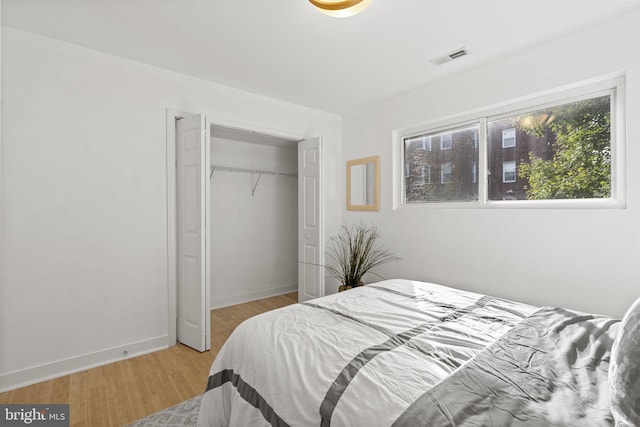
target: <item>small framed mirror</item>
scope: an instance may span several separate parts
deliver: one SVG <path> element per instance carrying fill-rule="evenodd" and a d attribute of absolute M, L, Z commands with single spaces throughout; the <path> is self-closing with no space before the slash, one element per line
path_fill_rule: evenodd
<path fill-rule="evenodd" d="M 365 158 L 347 161 L 347 175 L 346 179 L 347 189 L 346 193 L 347 197 L 347 210 L 354 210 L 375 211 L 379 210 L 379 155 Z"/>

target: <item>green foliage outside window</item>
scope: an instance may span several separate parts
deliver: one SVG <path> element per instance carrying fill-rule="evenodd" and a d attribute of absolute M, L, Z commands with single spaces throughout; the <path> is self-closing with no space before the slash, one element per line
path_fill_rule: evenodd
<path fill-rule="evenodd" d="M 519 128 L 532 135 L 540 136 L 545 133 L 545 127 L 556 136 L 552 147 L 553 155 L 551 159 L 545 160 L 529 152 L 529 162 L 521 162 L 518 169 L 518 177 L 528 182 L 525 188 L 527 199 L 535 200 L 599 198 L 606 198 L 611 196 L 611 132 L 610 97 L 606 96 L 577 102 L 537 112 L 536 116 L 547 117 L 544 122 L 533 126 L 527 125 L 525 120 L 519 120 Z"/>

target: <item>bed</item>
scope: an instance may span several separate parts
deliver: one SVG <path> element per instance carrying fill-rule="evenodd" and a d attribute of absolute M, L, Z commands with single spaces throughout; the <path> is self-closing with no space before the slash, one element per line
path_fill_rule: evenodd
<path fill-rule="evenodd" d="M 631 425 L 638 420 L 638 396 L 627 393 L 639 391 L 637 353 L 625 346 L 616 368 L 617 382 L 608 377 L 612 351 L 621 328 L 620 320 L 558 308 L 533 306 L 429 283 L 397 279 L 384 281 L 265 313 L 240 324 L 222 348 L 212 365 L 206 391 L 202 398 L 198 420 L 200 426 L 589 426 Z M 635 346 L 639 331 L 637 317 L 625 331 L 635 339 L 629 341 Z M 612 406 L 611 395 L 620 397 Z"/>

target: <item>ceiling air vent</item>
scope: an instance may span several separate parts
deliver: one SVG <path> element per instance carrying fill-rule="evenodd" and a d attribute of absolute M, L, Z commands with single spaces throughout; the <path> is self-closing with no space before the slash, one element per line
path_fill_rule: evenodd
<path fill-rule="evenodd" d="M 468 55 L 471 52 L 467 48 L 463 47 L 451 52 L 445 55 L 431 60 L 430 62 L 435 65 L 439 66 L 458 58 Z"/>

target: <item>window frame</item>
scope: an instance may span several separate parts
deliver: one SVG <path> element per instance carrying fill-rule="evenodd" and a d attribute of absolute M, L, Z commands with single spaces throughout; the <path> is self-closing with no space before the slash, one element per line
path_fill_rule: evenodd
<path fill-rule="evenodd" d="M 453 173 L 453 166 L 452 162 L 445 162 L 440 165 L 440 184 L 445 184 L 452 183 Z M 448 173 L 446 175 L 447 176 L 449 180 L 445 181 L 445 167 L 448 169 Z"/>
<path fill-rule="evenodd" d="M 626 173 L 625 162 L 626 144 L 625 139 L 626 91 L 626 75 L 622 72 L 586 81 L 580 82 L 465 113 L 426 123 L 422 126 L 393 130 L 394 157 L 394 186 L 393 209 L 485 208 L 546 209 L 590 209 L 611 208 L 622 209 L 626 208 Z M 606 95 L 610 95 L 611 115 L 611 194 L 609 198 L 529 200 L 489 200 L 487 180 L 488 172 L 488 147 L 487 122 L 539 110 Z M 455 201 L 407 202 L 405 198 L 404 147 L 404 140 L 421 134 L 446 133 L 461 127 L 479 124 L 478 159 L 478 201 Z"/>
<path fill-rule="evenodd" d="M 423 150 L 430 152 L 432 151 L 432 140 L 431 136 L 424 136 L 422 142 Z"/>
<path fill-rule="evenodd" d="M 394 210 L 401 205 L 416 205 L 420 206 L 426 204 L 455 204 L 459 206 L 466 204 L 476 204 L 478 201 L 445 201 L 423 202 L 405 202 L 405 191 L 406 179 L 409 175 L 406 170 L 406 162 L 404 164 L 405 140 L 415 138 L 428 133 L 431 135 L 431 139 L 433 142 L 433 135 L 440 135 L 449 134 L 451 139 L 451 147 L 444 150 L 447 151 L 453 148 L 453 134 L 457 131 L 463 130 L 477 126 L 480 135 L 483 131 L 483 125 L 481 121 L 475 119 L 463 122 L 456 122 L 451 125 L 440 128 L 430 128 L 427 133 L 423 127 L 413 129 L 410 133 L 404 134 L 399 138 L 397 131 L 394 131 L 394 143 L 398 145 L 399 155 L 398 159 L 402 159 L 403 164 L 398 166 L 394 166 L 394 180 L 397 180 L 394 189 L 401 185 L 401 190 L 394 190 L 394 193 L 398 196 L 394 196 Z M 449 162 L 444 162 L 440 164 L 439 180 L 438 183 L 444 185 L 448 184 L 442 182 L 442 165 Z M 482 161 L 481 159 L 483 147 L 478 147 L 478 164 Z M 396 179 L 396 171 L 401 169 L 403 176 Z M 478 183 L 478 192 L 483 191 L 481 179 Z M 440 137 L 440 146 L 442 152 L 442 137 Z M 482 134 L 477 139 L 482 140 Z M 453 163 L 451 174 L 453 175 Z M 432 179 L 429 184 L 433 183 Z M 473 184 L 477 184 L 474 180 Z M 399 191 L 403 192 L 400 195 Z"/>
<path fill-rule="evenodd" d="M 516 137 L 517 133 L 515 128 L 507 128 L 509 129 L 504 129 L 502 132 L 502 147 L 503 149 L 516 147 Z M 507 140 L 512 139 L 513 139 L 513 145 L 505 145 L 505 132 L 507 131 L 513 131 L 513 138 L 507 138 Z"/>
<path fill-rule="evenodd" d="M 425 184 L 432 184 L 431 173 L 431 166 L 429 165 L 425 165 L 423 164 L 421 168 L 421 176 Z"/>
<path fill-rule="evenodd" d="M 440 144 L 440 147 L 441 151 L 450 150 L 452 149 L 453 145 L 453 143 L 452 132 L 445 132 L 440 135 L 441 139 Z M 447 145 L 445 148 L 445 135 L 447 138 Z"/>
<path fill-rule="evenodd" d="M 517 182 L 517 164 L 515 160 L 511 160 L 513 161 L 503 161 L 502 164 L 502 182 L 505 183 L 513 183 Z M 510 169 L 509 173 L 513 173 L 514 175 L 513 179 L 511 180 L 507 180 L 506 175 L 507 173 L 506 166 L 508 163 L 509 165 L 513 164 L 513 168 L 512 172 Z"/>

